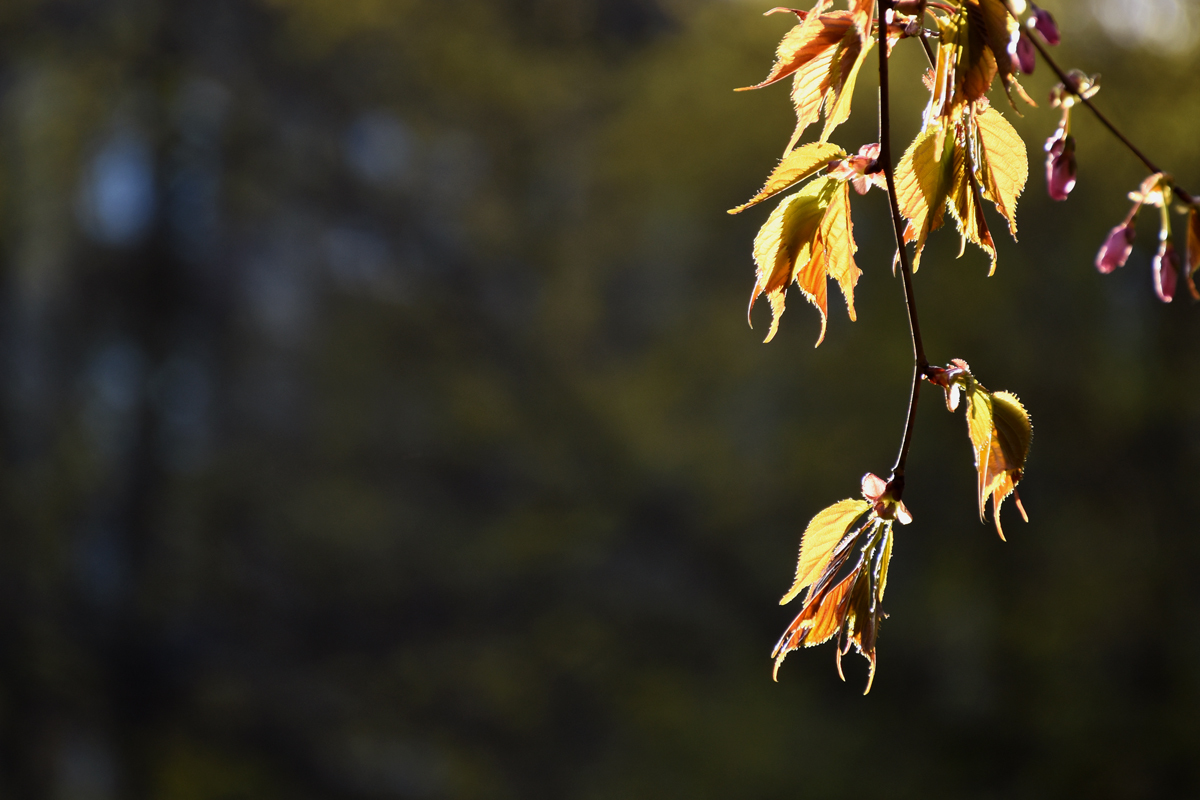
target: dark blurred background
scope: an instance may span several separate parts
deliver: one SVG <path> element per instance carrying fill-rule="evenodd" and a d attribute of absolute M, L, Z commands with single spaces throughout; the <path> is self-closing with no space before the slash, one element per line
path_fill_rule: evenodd
<path fill-rule="evenodd" d="M 912 362 L 882 194 L 853 199 L 862 277 L 855 324 L 834 297 L 827 341 L 816 351 L 817 314 L 797 296 L 769 346 L 765 303 L 746 328 L 753 237 L 768 209 L 725 215 L 759 187 L 792 131 L 787 87 L 733 94 L 764 76 L 789 19 L 745 0 L 9 0 L 0 11 L 0 344 L 3 406 L 0 518 L 0 797 L 60 799 L 405 798 L 1200 797 L 1200 523 L 1200 309 L 1185 296 L 1165 307 L 1150 288 L 1155 216 L 1147 212 L 1130 264 L 1104 277 L 1091 259 L 1145 172 L 1083 111 L 1075 115 L 1081 179 L 1068 203 L 1046 200 L 1040 147 L 1058 120 L 1047 104 L 1010 117 L 1029 143 L 1032 172 L 1015 245 L 992 215 L 1001 258 L 997 274 L 950 229 L 936 236 L 915 282 L 931 359 L 966 358 L 985 385 L 1019 393 L 1037 429 L 1022 493 L 1031 524 L 1007 509 L 1007 544 L 977 519 L 966 425 L 930 391 L 920 407 L 906 499 L 917 520 L 898 534 L 873 692 L 861 697 L 866 662 L 851 656 L 841 684 L 830 646 L 793 654 L 772 684 L 768 652 L 796 610 L 775 605 L 792 580 L 800 531 L 815 511 L 855 492 L 864 471 L 887 473 L 900 438 Z M 1098 103 L 1187 187 L 1200 190 L 1200 10 L 1188 0 L 1057 0 L 1063 64 L 1105 73 Z M 898 150 L 920 124 L 922 54 L 908 41 L 895 54 Z M 851 150 L 875 139 L 874 68 L 863 70 L 855 113 L 833 138 Z M 1044 65 L 1024 83 L 1039 101 L 1052 83 Z"/>

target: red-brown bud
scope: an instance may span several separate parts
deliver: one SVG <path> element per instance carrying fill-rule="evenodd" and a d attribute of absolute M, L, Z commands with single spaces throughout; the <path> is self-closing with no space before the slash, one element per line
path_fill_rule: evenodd
<path fill-rule="evenodd" d="M 1096 267 L 1101 273 L 1108 274 L 1118 267 L 1124 266 L 1131 252 L 1136 235 L 1134 224 L 1130 222 L 1114 227 L 1111 231 L 1098 253 L 1095 261 Z"/>
<path fill-rule="evenodd" d="M 1047 140 L 1045 147 L 1047 152 L 1046 173 L 1049 197 L 1057 201 L 1064 201 L 1076 184 L 1075 142 L 1073 136 L 1068 134 L 1060 127 L 1054 135 Z"/>
<path fill-rule="evenodd" d="M 1175 293 L 1180 265 L 1180 259 L 1171 242 L 1168 238 L 1162 242 L 1152 264 L 1152 271 L 1155 291 L 1162 302 L 1172 302 Z"/>

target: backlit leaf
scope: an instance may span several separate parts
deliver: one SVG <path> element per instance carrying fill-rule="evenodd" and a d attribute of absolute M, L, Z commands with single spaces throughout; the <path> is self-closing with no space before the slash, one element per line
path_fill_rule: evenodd
<path fill-rule="evenodd" d="M 845 535 L 835 548 L 828 563 L 807 594 L 803 608 L 784 633 L 771 653 L 775 660 L 774 676 L 789 652 L 800 647 L 811 647 L 837 637 L 838 645 L 835 651 L 839 675 L 843 676 L 840 657 L 853 646 L 870 662 L 870 673 L 864 693 L 869 692 L 874 678 L 876 663 L 875 646 L 882 617 L 882 601 L 892 549 L 893 523 L 873 517 L 859 530 Z M 860 542 L 864 542 L 859 559 L 847 573 L 843 573 L 852 551 Z"/>
<path fill-rule="evenodd" d="M 755 85 L 735 90 L 744 91 L 766 87 L 789 76 L 826 50 L 839 42 L 852 23 L 849 12 L 835 12 L 831 14 L 818 14 L 828 3 L 823 0 L 814 11 L 807 14 L 805 19 L 788 32 L 777 47 L 776 60 L 767 78 Z"/>
<path fill-rule="evenodd" d="M 817 344 L 824 339 L 827 320 L 827 278 L 836 279 L 846 299 L 849 316 L 854 320 L 853 291 L 860 273 L 852 258 L 856 251 L 850 218 L 848 182 L 824 175 L 811 181 L 799 191 L 783 199 L 756 236 L 754 250 L 757 278 L 750 302 L 751 309 L 759 296 L 766 294 L 772 309 L 772 324 L 765 341 L 770 341 L 777 331 L 779 319 L 785 308 L 785 297 L 789 282 L 794 280 L 799 290 L 821 313 L 821 328 Z"/>
<path fill-rule="evenodd" d="M 953 157 L 953 142 L 938 122 L 934 122 L 927 126 L 912 143 L 896 167 L 895 178 L 898 205 L 902 214 L 909 222 L 904 233 L 904 242 L 916 241 L 916 247 L 913 264 L 914 271 L 919 267 L 921 254 L 928 234 L 942 225 L 952 177 Z"/>
<path fill-rule="evenodd" d="M 825 142 L 815 142 L 807 144 L 788 153 L 775 168 L 760 191 L 746 203 L 731 210 L 727 213 L 735 214 L 773 196 L 810 176 L 828 164 L 832 160 L 846 154 L 839 146 Z"/>
<path fill-rule="evenodd" d="M 966 416 L 969 436 L 973 447 L 977 472 L 977 495 L 980 517 L 984 515 L 986 500 L 991 496 L 995 523 L 1000 537 L 1004 538 L 1000 517 L 1000 508 L 1004 499 L 1015 491 L 1016 484 L 1021 480 L 1032 437 L 1032 426 L 1029 416 L 1017 398 L 1008 392 L 989 392 L 971 376 L 964 362 L 956 361 L 956 366 L 943 374 L 954 376 L 940 381 L 948 393 L 953 386 L 961 386 L 967 400 Z M 1018 496 L 1017 505 L 1023 518 L 1028 519 Z"/>
<path fill-rule="evenodd" d="M 765 341 L 770 341 L 777 331 L 779 320 L 784 308 L 784 298 L 787 286 L 797 275 L 799 271 L 813 260 L 814 245 L 822 218 L 836 187 L 836 181 L 829 178 L 817 178 L 799 191 L 783 199 L 757 234 L 754 243 L 754 257 L 757 267 L 757 279 L 750 302 L 751 309 L 759 295 L 766 294 L 772 308 L 772 324 Z M 822 337 L 824 332 L 824 314 L 822 320 Z"/>
<path fill-rule="evenodd" d="M 1017 201 L 1025 186 L 1029 172 L 1027 152 L 1023 140 L 1002 114 L 992 107 L 973 115 L 980 147 L 980 166 L 983 196 L 995 204 L 997 211 L 1007 219 L 1011 233 L 1015 240 L 1017 230 L 1015 215 Z"/>
<path fill-rule="evenodd" d="M 970 157 L 970 150 L 962 140 L 955 142 L 953 161 L 953 177 L 950 190 L 949 207 L 957 222 L 962 238 L 961 256 L 968 239 L 980 246 L 991 257 L 991 268 L 989 275 L 994 272 L 996 264 L 996 256 L 994 244 L 983 213 L 980 191 Z M 956 136 L 961 136 L 966 132 L 961 126 L 956 132 Z"/>
<path fill-rule="evenodd" d="M 830 68 L 831 72 L 830 88 L 825 101 L 825 122 L 820 141 L 826 141 L 835 128 L 847 120 L 850 114 L 852 97 L 858 73 L 873 47 L 874 39 L 867 38 L 864 44 L 860 37 L 848 32 Z"/>
<path fill-rule="evenodd" d="M 854 260 L 857 247 L 853 235 L 853 225 L 850 214 L 849 193 L 849 183 L 842 183 L 832 199 L 821 224 L 820 231 L 825 259 L 825 271 L 828 277 L 837 282 L 844 296 L 849 317 L 853 321 L 857 320 L 854 305 L 854 289 L 861 273 Z"/>
<path fill-rule="evenodd" d="M 823 510 L 813 517 L 803 533 L 800 552 L 794 584 L 780 602 L 786 604 L 796 597 L 800 592 L 818 578 L 833 557 L 833 550 L 853 526 L 871 507 L 871 503 L 861 499 L 845 499 Z"/>

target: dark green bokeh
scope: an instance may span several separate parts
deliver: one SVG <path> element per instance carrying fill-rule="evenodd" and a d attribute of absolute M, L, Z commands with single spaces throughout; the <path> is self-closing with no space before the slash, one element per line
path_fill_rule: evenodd
<path fill-rule="evenodd" d="M 887 472 L 899 441 L 912 363 L 882 194 L 852 199 L 863 275 L 853 325 L 834 296 L 827 341 L 816 351 L 817 313 L 795 296 L 775 341 L 765 346 L 766 304 L 746 328 L 751 240 L 768 209 L 724 215 L 756 190 L 792 131 L 786 87 L 733 94 L 764 76 L 787 16 L 759 17 L 768 4 L 719 0 L 21 0 L 0 9 L 3 476 L 0 528 L 0 796 L 18 798 L 426 798 L 1159 797 L 1200 793 L 1196 498 L 1200 497 L 1200 310 L 1184 297 L 1165 307 L 1151 293 L 1152 214 L 1125 269 L 1101 277 L 1091 259 L 1145 172 L 1083 111 L 1074 115 L 1081 179 L 1067 204 L 1046 200 L 1040 147 L 1058 117 L 1046 104 L 1011 118 L 1030 146 L 1031 180 L 1019 208 L 1020 244 L 991 216 L 1001 258 L 997 275 L 949 229 L 935 235 L 915 284 L 931 359 L 966 358 L 987 387 L 1017 392 L 1034 418 L 1035 438 L 1022 491 L 1030 525 L 1008 508 L 1006 544 L 977 520 L 966 426 L 929 391 L 921 401 L 905 499 L 916 520 L 897 537 L 873 693 L 860 697 L 866 664 L 852 657 L 839 683 L 830 646 L 793 654 L 772 684 L 768 651 L 795 611 L 774 605 L 790 583 L 800 530 L 815 511 L 855 492 L 864 471 Z M 1105 73 L 1099 104 L 1187 187 L 1200 188 L 1197 55 L 1117 46 L 1091 19 L 1089 2 L 1061 0 L 1062 63 Z M 920 125 L 922 53 L 905 42 L 893 58 L 898 152 Z M 863 70 L 855 113 L 833 138 L 851 149 L 875 140 L 874 69 Z M 1043 66 L 1025 84 L 1039 102 L 1052 83 Z"/>

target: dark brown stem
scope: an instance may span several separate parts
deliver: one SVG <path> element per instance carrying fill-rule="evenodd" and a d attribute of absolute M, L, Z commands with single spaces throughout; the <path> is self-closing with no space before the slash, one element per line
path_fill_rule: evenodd
<path fill-rule="evenodd" d="M 899 500 L 903 492 L 905 466 L 911 442 L 922 377 L 928 367 L 921 337 L 908 255 L 903 238 L 903 222 L 898 206 L 890 138 L 890 102 L 886 38 L 886 22 L 894 0 L 878 0 L 878 17 L 885 22 L 878 27 L 879 71 L 879 136 L 880 150 L 878 162 L 884 172 L 887 185 L 891 216 L 907 311 L 914 356 L 914 369 L 907 417 L 902 442 L 889 482 L 894 497 Z"/>
<path fill-rule="evenodd" d="M 1036 48 L 1043 60 L 1058 77 L 1066 90 L 1072 94 L 1089 109 L 1098 120 L 1152 173 L 1164 172 L 1139 150 L 1090 100 L 1081 95 L 1075 82 L 1055 61 L 1040 40 L 1027 29 L 1022 29 L 1022 33 Z M 1190 206 L 1195 207 L 1197 202 L 1195 198 L 1172 181 L 1172 187 L 1177 198 Z"/>

